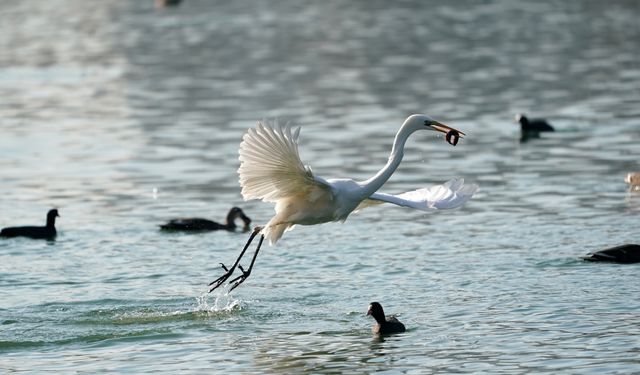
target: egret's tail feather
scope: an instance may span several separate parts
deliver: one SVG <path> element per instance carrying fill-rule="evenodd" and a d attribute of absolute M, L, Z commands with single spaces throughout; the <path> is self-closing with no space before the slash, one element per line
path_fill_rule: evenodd
<path fill-rule="evenodd" d="M 272 246 L 281 238 L 283 234 L 286 230 L 290 229 L 291 225 L 289 224 L 280 224 L 276 225 L 268 225 L 262 230 L 262 234 L 267 238 Z"/>
<path fill-rule="evenodd" d="M 464 178 L 455 178 L 441 185 L 431 186 L 433 187 L 419 189 L 401 194 L 396 197 L 411 202 L 413 208 L 424 210 L 433 209 L 453 209 L 461 206 L 469 200 L 477 191 L 479 187 L 475 184 L 464 185 Z"/>
<path fill-rule="evenodd" d="M 464 185 L 464 179 L 460 178 L 455 178 L 441 185 L 436 185 L 428 188 L 424 188 L 411 191 L 396 195 L 381 193 L 374 193 L 357 207 L 357 210 L 370 206 L 378 204 L 389 203 L 425 211 L 436 209 L 453 209 L 461 206 L 469 200 L 478 190 L 478 186 L 475 184 Z"/>

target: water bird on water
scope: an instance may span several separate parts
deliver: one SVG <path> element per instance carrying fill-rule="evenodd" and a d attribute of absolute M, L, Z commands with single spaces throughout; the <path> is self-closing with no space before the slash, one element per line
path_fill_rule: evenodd
<path fill-rule="evenodd" d="M 611 262 L 627 264 L 636 263 L 640 263 L 640 245 L 634 244 L 627 244 L 609 248 L 592 253 L 587 254 L 583 259 L 587 261 L 598 262 Z"/>
<path fill-rule="evenodd" d="M 55 226 L 56 217 L 60 217 L 57 209 L 50 209 L 47 214 L 46 226 L 33 226 L 11 227 L 3 228 L 0 232 L 0 237 L 27 237 L 37 239 L 52 239 L 56 237 L 57 233 Z"/>
<path fill-rule="evenodd" d="M 364 181 L 357 181 L 350 179 L 325 179 L 315 175 L 309 167 L 304 165 L 300 159 L 298 149 L 298 139 L 300 128 L 292 131 L 290 126 L 283 127 L 259 122 L 244 135 L 239 151 L 240 166 L 238 172 L 244 200 L 257 199 L 275 203 L 275 214 L 266 225 L 254 229 L 249 239 L 232 266 L 228 268 L 223 264 L 224 274 L 209 284 L 210 292 L 222 285 L 238 267 L 242 274 L 228 282 L 232 285 L 230 292 L 249 277 L 262 243 L 266 237 L 272 245 L 280 239 L 285 231 L 290 230 L 296 225 L 311 225 L 335 221 L 345 222 L 350 213 L 372 205 L 390 203 L 424 211 L 456 208 L 468 201 L 477 190 L 477 185 L 464 185 L 463 179 L 452 179 L 444 184 L 394 195 L 377 192 L 400 164 L 403 157 L 405 144 L 410 135 L 419 130 L 429 130 L 444 133 L 448 143 L 455 145 L 465 134 L 425 115 L 417 114 L 408 117 L 396 134 L 390 156 L 385 166 L 372 177 Z M 259 233 L 260 239 L 248 269 L 244 270 L 239 263 L 253 240 Z"/>
<path fill-rule="evenodd" d="M 232 207 L 228 213 L 224 225 L 207 219 L 199 218 L 183 218 L 173 219 L 159 227 L 164 230 L 183 231 L 206 231 L 223 230 L 232 231 L 236 230 L 237 226 L 235 222 L 237 218 L 244 222 L 243 231 L 248 231 L 250 226 L 251 220 L 239 207 Z"/>
<path fill-rule="evenodd" d="M 406 331 L 404 324 L 399 321 L 395 316 L 385 316 L 383 309 L 380 303 L 376 302 L 371 302 L 368 309 L 367 315 L 372 317 L 376 320 L 377 324 L 373 326 L 372 331 L 374 334 L 378 334 L 382 335 L 386 334 L 401 333 Z"/>
<path fill-rule="evenodd" d="M 523 114 L 519 113 L 515 115 L 515 121 L 520 123 L 521 131 L 521 140 L 525 141 L 529 138 L 535 138 L 539 137 L 539 132 L 550 132 L 555 131 L 553 127 L 544 119 L 540 119 L 536 118 L 530 119 Z"/>
<path fill-rule="evenodd" d="M 628 173 L 625 179 L 625 183 L 629 184 L 629 190 L 632 191 L 636 191 L 640 190 L 640 172 L 631 172 L 629 173 Z"/>
<path fill-rule="evenodd" d="M 177 6 L 183 1 L 181 0 L 155 0 L 155 4 L 156 8 L 161 8 Z"/>

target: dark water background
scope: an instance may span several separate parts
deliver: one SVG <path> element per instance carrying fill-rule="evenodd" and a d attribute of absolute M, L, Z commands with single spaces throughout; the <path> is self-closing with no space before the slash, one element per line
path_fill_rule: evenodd
<path fill-rule="evenodd" d="M 223 373 L 453 373 L 640 373 L 640 267 L 585 263 L 578 258 L 588 251 L 639 240 L 640 195 L 628 192 L 623 180 L 627 172 L 639 170 L 640 112 L 640 3 L 633 1 L 328 1 L 309 3 L 290 1 L 187 1 L 175 9 L 155 9 L 152 1 L 24 1 L 0 3 L 0 226 L 39 224 L 51 206 L 60 209 L 57 241 L 0 240 L 0 369 L 4 372 Z M 481 192 L 461 210 L 425 213 L 392 207 L 374 207 L 351 217 L 346 223 L 297 228 L 274 247 L 264 247 L 252 277 L 231 295 L 206 294 L 206 283 L 219 275 L 218 261 L 231 262 L 247 237 L 243 233 L 164 234 L 156 226 L 174 216 L 200 216 L 221 220 L 232 205 L 240 205 L 257 224 L 265 223 L 273 212 L 271 204 L 242 201 L 237 180 L 237 149 L 243 133 L 260 118 L 278 118 L 301 124 L 301 156 L 321 177 L 367 178 L 385 163 L 394 133 L 406 116 L 425 112 L 468 133 L 455 149 L 431 134 L 415 134 L 408 144 L 405 160 L 383 191 L 395 193 L 443 182 L 457 175 L 481 186 Z M 380 340 L 372 338 L 365 308 L 376 299 L 408 325 L 408 333 Z M 549 118 L 558 131 L 522 144 L 512 118 L 516 111 Z"/>

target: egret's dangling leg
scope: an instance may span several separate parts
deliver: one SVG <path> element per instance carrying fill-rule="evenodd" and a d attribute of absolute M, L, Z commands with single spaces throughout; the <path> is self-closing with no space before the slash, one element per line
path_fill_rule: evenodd
<path fill-rule="evenodd" d="M 262 235 L 249 267 L 246 271 L 239 264 L 246 251 L 254 239 L 260 232 L 264 228 L 257 226 L 259 227 L 255 227 L 249 239 L 238 257 L 232 266 L 228 268 L 222 263 L 220 263 L 222 267 L 226 272 L 220 277 L 210 283 L 209 286 L 212 286 L 209 291 L 210 293 L 221 285 L 232 275 L 236 268 L 239 268 L 244 274 L 230 281 L 230 283 L 236 282 L 229 291 L 233 290 L 248 278 L 250 274 L 256 259 L 261 246 L 264 239 L 264 235 Z"/>
<path fill-rule="evenodd" d="M 245 271 L 242 266 L 238 266 L 243 274 L 231 280 L 229 284 L 233 283 L 233 285 L 228 292 L 230 292 L 237 287 L 247 279 L 251 273 L 253 267 L 259 251 L 264 240 L 265 236 L 261 235 L 258 245 L 255 251 L 251 262 L 249 268 Z"/>

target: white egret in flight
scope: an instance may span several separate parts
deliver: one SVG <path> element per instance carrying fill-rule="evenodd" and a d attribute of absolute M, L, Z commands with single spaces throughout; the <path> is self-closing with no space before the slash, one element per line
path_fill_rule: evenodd
<path fill-rule="evenodd" d="M 389 203 L 425 211 L 436 209 L 449 209 L 459 207 L 471 198 L 477 189 L 477 185 L 463 185 L 463 179 L 453 179 L 444 184 L 412 191 L 397 195 L 386 194 L 377 192 L 398 167 L 403 157 L 405 143 L 411 134 L 419 130 L 431 130 L 445 133 L 447 142 L 455 146 L 464 133 L 441 123 L 426 115 L 414 114 L 407 118 L 396 135 L 388 162 L 378 173 L 363 182 L 350 179 L 325 179 L 315 175 L 310 168 L 301 162 L 298 151 L 298 139 L 300 128 L 292 131 L 290 126 L 274 126 L 260 121 L 244 135 L 239 151 L 240 166 L 238 172 L 244 200 L 257 199 L 275 203 L 275 214 L 264 227 L 256 227 L 234 264 L 229 268 L 221 263 L 225 273 L 210 284 L 210 292 L 224 283 L 238 267 L 243 274 L 228 282 L 233 284 L 231 291 L 243 282 L 250 274 L 265 236 L 273 246 L 287 230 L 291 230 L 295 224 L 311 225 L 335 221 L 345 221 L 351 212 L 376 204 Z M 260 239 L 248 269 L 244 270 L 239 262 L 252 241 L 259 233 Z"/>

